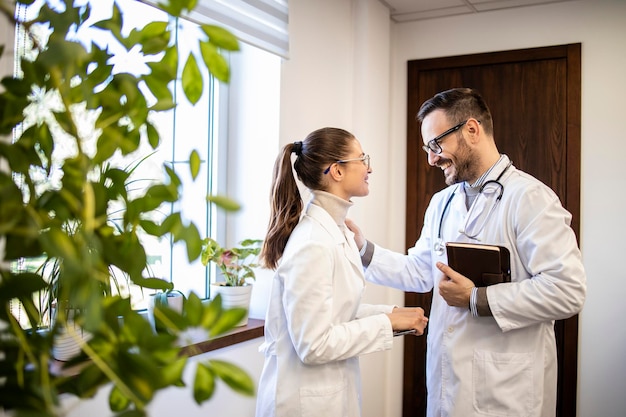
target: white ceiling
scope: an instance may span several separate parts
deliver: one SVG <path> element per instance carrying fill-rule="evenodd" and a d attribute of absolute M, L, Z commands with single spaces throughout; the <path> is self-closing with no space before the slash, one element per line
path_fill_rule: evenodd
<path fill-rule="evenodd" d="M 429 19 L 447 16 L 477 13 L 494 10 L 528 6 L 551 3 L 557 3 L 572 0 L 379 0 L 390 9 L 392 21 L 403 22 Z"/>

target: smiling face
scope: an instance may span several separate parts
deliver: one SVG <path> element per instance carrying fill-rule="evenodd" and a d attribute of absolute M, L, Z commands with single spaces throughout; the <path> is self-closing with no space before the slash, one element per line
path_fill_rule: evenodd
<path fill-rule="evenodd" d="M 459 182 L 466 181 L 470 183 L 474 182 L 480 175 L 481 171 L 477 153 L 464 137 L 464 131 L 473 124 L 469 122 L 454 132 L 442 138 L 438 141 L 441 151 L 438 155 L 432 151 L 428 151 L 428 163 L 432 166 L 437 166 L 442 170 L 444 175 L 446 184 L 451 185 Z M 424 119 L 421 128 L 422 136 L 425 146 L 430 141 L 457 124 L 450 121 L 443 110 L 436 110 L 427 115 Z"/>
<path fill-rule="evenodd" d="M 365 155 L 358 140 L 355 139 L 350 142 L 350 150 L 342 160 L 331 165 L 329 171 L 332 178 L 330 182 L 328 191 L 348 201 L 353 197 L 367 196 L 369 193 L 369 185 L 368 181 L 369 175 L 372 171 L 369 165 L 369 156 Z"/>
<path fill-rule="evenodd" d="M 369 156 L 367 156 L 368 160 L 358 160 L 342 163 L 347 174 L 346 181 L 346 190 L 353 196 L 365 196 L 369 194 L 369 186 L 368 179 L 371 169 L 369 166 Z M 366 156 L 362 149 L 361 145 L 358 140 L 355 139 L 352 144 L 352 149 L 347 159 L 352 159 L 365 158 Z"/>

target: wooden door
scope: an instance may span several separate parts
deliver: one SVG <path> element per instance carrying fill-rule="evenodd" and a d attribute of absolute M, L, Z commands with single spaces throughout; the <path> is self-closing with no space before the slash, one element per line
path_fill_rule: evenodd
<path fill-rule="evenodd" d="M 540 179 L 555 191 L 568 211 L 573 214 L 572 227 L 578 237 L 580 216 L 580 133 L 581 107 L 580 44 L 557 46 L 411 61 L 408 62 L 407 184 L 406 248 L 412 247 L 419 236 L 426 208 L 433 194 L 446 186 L 440 170 L 430 167 L 422 149 L 422 141 L 416 117 L 420 104 L 440 91 L 456 87 L 471 87 L 480 91 L 491 110 L 494 123 L 494 136 L 500 152 L 508 155 L 516 167 Z M 576 415 L 577 350 L 578 344 L 578 316 L 556 323 L 559 374 L 557 416 L 568 417 Z M 411 337 L 405 339 L 404 366 L 403 417 L 424 416 L 426 407 L 425 374 L 426 337 Z M 405 293 L 405 305 L 421 305 L 429 314 L 432 292 L 427 294 Z"/>

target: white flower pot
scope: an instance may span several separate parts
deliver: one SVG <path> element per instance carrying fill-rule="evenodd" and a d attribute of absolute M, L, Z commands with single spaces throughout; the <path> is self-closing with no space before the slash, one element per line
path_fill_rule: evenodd
<path fill-rule="evenodd" d="M 222 298 L 222 308 L 227 309 L 237 307 L 241 307 L 246 309 L 246 313 L 242 320 L 238 323 L 236 327 L 245 326 L 248 322 L 248 318 L 252 289 L 252 284 L 248 284 L 244 286 L 235 286 L 235 287 L 223 285 L 223 283 L 213 283 L 211 286 L 211 298 L 215 298 L 216 294 L 220 294 Z"/>
<path fill-rule="evenodd" d="M 184 305 L 185 297 L 181 292 L 175 290 L 164 293 L 160 293 L 150 294 L 148 306 L 147 313 L 148 320 L 154 332 L 156 332 L 156 325 L 154 315 L 154 308 L 156 303 L 166 304 L 170 308 L 175 311 L 182 314 Z"/>
<path fill-rule="evenodd" d="M 75 313 L 74 309 L 66 309 L 67 320 L 66 326 L 60 327 L 59 332 L 55 337 L 53 342 L 52 355 L 57 361 L 68 361 L 79 354 L 80 354 L 82 344 L 86 343 L 92 337 L 91 333 L 85 331 L 78 325 L 73 320 Z M 56 307 L 52 307 L 52 313 L 53 321 L 56 320 Z"/>

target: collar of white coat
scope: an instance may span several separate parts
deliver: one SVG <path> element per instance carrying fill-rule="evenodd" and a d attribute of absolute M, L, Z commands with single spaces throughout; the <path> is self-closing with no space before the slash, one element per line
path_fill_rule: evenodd
<path fill-rule="evenodd" d="M 354 239 L 354 234 L 345 225 L 345 218 L 349 209 L 354 203 L 342 199 L 330 193 L 319 191 L 314 191 L 313 196 L 306 209 L 306 214 L 316 220 L 331 236 L 337 243 L 344 246 L 347 258 L 358 268 L 362 268 L 360 257 Z M 353 244 L 348 243 L 349 239 Z"/>
<path fill-rule="evenodd" d="M 328 232 L 336 243 L 339 244 L 345 242 L 345 237 L 341 228 L 327 210 L 320 206 L 309 202 L 305 211 L 305 215 L 310 217 L 320 224 L 322 228 Z"/>
<path fill-rule="evenodd" d="M 319 190 L 312 191 L 312 197 L 309 203 L 321 207 L 328 212 L 338 226 L 343 226 L 349 210 L 352 207 L 353 203 L 345 200 L 331 193 Z"/>

